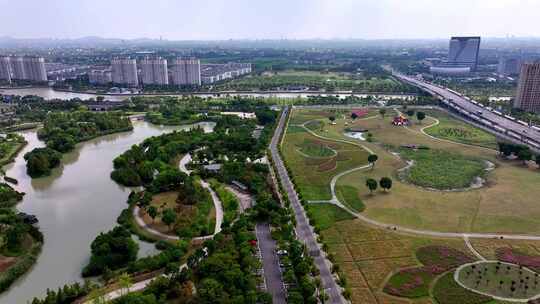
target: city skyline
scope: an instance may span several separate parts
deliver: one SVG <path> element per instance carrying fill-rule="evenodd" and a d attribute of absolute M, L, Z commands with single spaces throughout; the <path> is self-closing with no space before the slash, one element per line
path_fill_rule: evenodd
<path fill-rule="evenodd" d="M 534 1 L 486 0 L 458 0 L 451 3 L 433 3 L 429 1 L 411 0 L 404 7 L 400 1 L 390 0 L 379 1 L 369 0 L 364 1 L 342 0 L 335 1 L 321 0 L 310 1 L 304 0 L 288 1 L 280 0 L 269 3 L 252 3 L 246 0 L 224 1 L 220 0 L 188 1 L 176 2 L 164 0 L 153 2 L 151 6 L 138 5 L 138 1 L 78 1 L 74 3 L 64 0 L 53 0 L 35 10 L 39 2 L 28 0 L 16 2 L 0 0 L 0 17 L 7 25 L 3 30 L 3 35 L 18 38 L 76 38 L 90 36 L 131 39 L 140 38 L 179 40 L 273 39 L 332 39 L 336 38 L 373 39 L 431 39 L 462 35 L 476 35 L 486 37 L 504 37 L 508 36 L 529 37 L 538 36 L 535 25 L 535 14 L 540 8 L 540 3 Z M 19 18 L 12 11 L 25 11 L 29 18 Z M 507 25 L 512 24 L 511 33 Z M 177 22 L 182 15 L 182 23 Z M 34 20 L 28 24 L 27 19 Z"/>

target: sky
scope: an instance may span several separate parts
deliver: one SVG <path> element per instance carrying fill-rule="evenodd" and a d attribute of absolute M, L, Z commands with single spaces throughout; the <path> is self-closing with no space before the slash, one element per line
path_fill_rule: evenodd
<path fill-rule="evenodd" d="M 136 38 L 161 38 L 171 40 L 277 39 L 310 39 L 314 38 L 331 39 L 335 38 L 384 39 L 446 38 L 453 35 L 479 35 L 485 37 L 540 37 L 540 0 L 0 0 L 0 36 L 9 36 L 15 38 L 76 38 L 90 36 L 131 39 Z"/>

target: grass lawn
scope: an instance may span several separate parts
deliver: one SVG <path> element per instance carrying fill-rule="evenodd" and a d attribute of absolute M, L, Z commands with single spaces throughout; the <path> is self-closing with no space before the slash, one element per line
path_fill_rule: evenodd
<path fill-rule="evenodd" d="M 429 134 L 436 137 L 466 144 L 481 146 L 493 149 L 497 149 L 497 142 L 495 136 L 483 130 L 452 118 L 448 115 L 437 111 L 428 111 L 426 114 L 439 120 L 439 124 L 425 129 L 424 131 Z"/>
<path fill-rule="evenodd" d="M 323 142 L 316 140 L 305 139 L 303 142 L 297 145 L 298 149 L 304 156 L 308 157 L 317 158 L 321 158 L 328 157 L 336 155 L 335 151 L 327 144 Z"/>
<path fill-rule="evenodd" d="M 459 281 L 471 289 L 501 297 L 519 299 L 528 298 L 540 294 L 540 279 L 536 273 L 525 268 L 520 269 L 517 265 L 513 265 L 504 263 L 490 262 L 485 262 L 480 264 L 469 265 L 461 269 L 458 275 Z"/>
<path fill-rule="evenodd" d="M 354 217 L 348 213 L 340 208 L 330 204 L 309 204 L 307 208 L 307 212 L 312 215 L 316 222 L 311 222 L 312 225 L 316 224 L 319 228 L 323 229 L 327 229 L 333 226 L 336 222 L 346 220 L 350 220 Z"/>
<path fill-rule="evenodd" d="M 285 160 L 288 165 L 294 173 L 294 178 L 304 198 L 308 200 L 325 200 L 331 198 L 330 187 L 330 182 L 333 176 L 351 168 L 362 166 L 367 163 L 367 152 L 360 148 L 351 144 L 322 140 L 297 127 L 289 126 L 282 148 L 282 152 Z M 293 128 L 293 132 L 288 132 Z"/>
<path fill-rule="evenodd" d="M 481 160 L 463 156 L 458 154 L 451 153 L 441 150 L 425 149 L 415 150 L 403 148 L 399 150 L 402 157 L 406 159 L 414 161 L 414 165 L 403 174 L 404 179 L 416 185 L 423 187 L 444 190 L 465 188 L 469 187 L 476 177 L 480 177 L 484 175 L 485 171 L 485 165 Z"/>
<path fill-rule="evenodd" d="M 454 271 L 450 271 L 438 279 L 433 288 L 432 294 L 437 303 L 442 304 L 453 304 L 457 303 L 464 304 L 475 304 L 494 303 L 490 297 L 485 296 L 475 293 L 464 288 L 457 284 L 457 283 L 454 279 Z"/>
<path fill-rule="evenodd" d="M 340 185 L 336 187 L 336 194 L 339 200 L 344 204 L 350 208 L 358 212 L 362 212 L 365 208 L 364 204 L 360 198 L 360 195 L 357 188 L 350 186 Z"/>
<path fill-rule="evenodd" d="M 385 118 L 377 117 L 370 119 L 353 121 L 337 116 L 336 125 L 330 125 L 323 108 L 315 110 L 295 110 L 292 117 L 300 116 L 313 118 L 318 116 L 324 127 L 316 133 L 329 138 L 351 141 L 353 140 L 343 135 L 345 128 L 354 127 L 367 129 L 374 135 L 375 143 L 356 141 L 368 147 L 380 157 L 374 170 L 357 171 L 340 178 L 337 183 L 338 186 L 350 186 L 356 188 L 360 194 L 360 198 L 366 207 L 364 215 L 380 221 L 413 228 L 455 232 L 487 232 L 540 234 L 540 205 L 536 202 L 540 194 L 540 175 L 538 170 L 525 168 L 519 162 L 503 161 L 497 157 L 497 152 L 480 147 L 462 145 L 446 141 L 438 141 L 421 133 L 420 129 L 435 122 L 429 116 L 420 124 L 415 123 L 408 128 L 391 126 L 391 121 L 394 113 L 388 112 Z M 496 165 L 496 169 L 484 175 L 487 182 L 485 187 L 469 191 L 455 192 L 443 192 L 424 190 L 408 183 L 399 182 L 396 171 L 406 165 L 403 160 L 389 153 L 388 146 L 397 147 L 406 144 L 424 145 L 436 150 L 440 150 L 469 159 L 481 159 L 490 161 Z M 371 196 L 364 183 L 367 178 L 379 179 L 385 176 L 391 177 L 393 181 L 393 188 L 386 194 L 380 191 Z M 313 185 L 314 178 L 306 178 L 312 173 L 304 169 L 292 172 L 300 172 L 294 179 L 310 181 Z M 446 116 L 449 122 L 462 123 L 440 112 L 438 118 Z M 319 195 L 318 199 L 327 199 Z"/>

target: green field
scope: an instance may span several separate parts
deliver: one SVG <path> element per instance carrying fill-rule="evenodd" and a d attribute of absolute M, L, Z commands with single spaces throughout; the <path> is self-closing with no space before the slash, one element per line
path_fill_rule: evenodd
<path fill-rule="evenodd" d="M 424 130 L 427 134 L 440 138 L 466 144 L 475 145 L 493 149 L 497 149 L 497 142 L 495 136 L 487 132 L 451 118 L 447 115 L 443 115 L 439 112 L 432 111 L 427 113 L 428 115 L 437 119 L 439 123 L 436 125 L 429 127 Z"/>
<path fill-rule="evenodd" d="M 393 93 L 406 91 L 406 86 L 398 82 L 391 78 L 367 78 L 348 73 L 340 73 L 309 71 L 281 71 L 279 72 L 266 72 L 260 75 L 250 75 L 242 78 L 236 79 L 218 86 L 219 89 L 228 90 L 267 90 L 291 87 L 306 87 L 317 90 L 350 90 L 362 92 L 378 92 Z"/>
<path fill-rule="evenodd" d="M 320 139 L 310 134 L 303 128 L 296 126 L 290 125 L 286 133 L 282 150 L 286 163 L 292 171 L 296 182 L 303 197 L 308 200 L 327 200 L 331 198 L 330 188 L 329 184 L 333 176 L 348 169 L 364 165 L 367 163 L 367 152 L 358 147 L 351 144 L 334 142 Z"/>
<path fill-rule="evenodd" d="M 481 160 L 470 158 L 454 153 L 450 153 L 442 150 L 422 149 L 418 150 L 406 149 L 400 149 L 400 154 L 403 158 L 414 161 L 414 165 L 403 174 L 404 179 L 418 186 L 442 190 L 459 189 L 469 187 L 475 178 L 483 176 L 485 172 L 484 165 Z"/>
<path fill-rule="evenodd" d="M 289 163 L 294 177 L 308 200 L 322 200 L 329 199 L 329 180 L 338 173 L 358 166 L 351 165 L 319 175 L 314 165 L 299 165 L 303 159 L 297 152 L 290 153 L 288 139 L 301 142 L 306 138 L 315 138 L 293 124 L 302 124 L 315 119 L 319 121 L 312 131 L 326 138 L 324 142 L 329 142 L 333 139 L 351 141 L 353 140 L 343 135 L 345 129 L 355 127 L 366 129 L 373 134 L 374 142 L 356 142 L 371 149 L 379 157 L 374 170 L 362 170 L 353 172 L 340 178 L 337 182 L 337 190 L 344 186 L 354 187 L 359 195 L 359 199 L 365 206 L 364 215 L 381 222 L 419 229 L 427 229 L 440 231 L 525 233 L 529 234 L 540 233 L 540 208 L 536 198 L 540 196 L 540 175 L 537 170 L 524 168 L 520 162 L 499 160 L 497 152 L 473 145 L 464 145 L 446 140 L 437 140 L 422 133 L 421 129 L 436 122 L 428 116 L 421 125 L 415 123 L 407 128 L 391 126 L 391 122 L 394 113 L 388 112 L 384 119 L 378 116 L 365 120 L 350 121 L 347 115 L 337 115 L 329 109 L 301 109 L 293 111 L 288 132 L 283 148 L 285 160 L 296 159 L 295 164 Z M 451 192 L 442 192 L 422 189 L 408 182 L 401 182 L 398 178 L 398 170 L 406 166 L 405 160 L 391 153 L 398 147 L 409 144 L 430 147 L 432 151 L 443 151 L 441 155 L 445 157 L 444 162 L 431 155 L 424 164 L 418 162 L 415 175 L 418 184 L 446 188 L 469 186 L 472 176 L 483 176 L 486 182 L 482 188 L 467 191 Z M 378 190 L 371 196 L 365 184 L 367 178 L 379 179 L 386 176 L 393 178 L 393 188 L 387 193 Z M 462 123 L 441 112 L 429 113 L 449 125 Z M 484 160 L 495 164 L 495 170 L 484 172 Z M 457 178 L 444 181 L 437 178 L 451 173 Z M 331 125 L 328 119 L 329 115 L 337 116 L 336 125 Z M 351 205 L 343 195 L 336 191 L 339 199 L 346 204 Z M 451 165 L 446 163 L 447 158 L 453 159 Z M 473 127 L 467 126 L 475 131 L 482 132 Z M 357 145 L 350 145 L 362 151 Z"/>

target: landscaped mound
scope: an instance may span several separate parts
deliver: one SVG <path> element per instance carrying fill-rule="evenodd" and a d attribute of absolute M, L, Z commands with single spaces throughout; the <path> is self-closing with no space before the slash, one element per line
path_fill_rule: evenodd
<path fill-rule="evenodd" d="M 453 272 L 448 272 L 437 281 L 433 289 L 433 296 L 438 304 L 454 304 L 458 303 L 463 304 L 479 304 L 491 302 L 492 298 L 487 296 L 484 296 L 468 290 L 462 287 L 455 281 Z"/>
<path fill-rule="evenodd" d="M 505 262 L 524 266 L 529 268 L 535 271 L 540 273 L 540 256 L 532 256 L 521 253 L 510 248 L 498 248 L 496 251 L 496 256 L 498 260 Z"/>
<path fill-rule="evenodd" d="M 473 290 L 482 293 L 494 296 L 505 298 L 521 300 L 526 300 L 540 294 L 540 279 L 538 274 L 524 267 L 513 264 L 491 261 L 467 265 L 459 269 L 458 278 L 459 283 Z"/>
<path fill-rule="evenodd" d="M 333 156 L 337 153 L 329 147 L 330 146 L 323 142 L 317 140 L 305 139 L 302 143 L 298 145 L 299 151 L 303 154 L 308 157 L 315 157 L 320 158 Z"/>
<path fill-rule="evenodd" d="M 400 297 L 415 298 L 429 296 L 429 288 L 430 284 L 436 276 L 441 274 L 460 265 L 472 262 L 472 258 L 460 251 L 455 249 L 443 246 L 427 246 L 418 249 L 416 253 L 418 259 L 424 266 L 404 269 L 393 275 L 389 280 L 383 290 L 389 294 Z"/>
<path fill-rule="evenodd" d="M 485 167 L 482 161 L 478 159 L 470 158 L 460 155 L 440 150 L 420 149 L 416 150 L 406 149 L 400 149 L 400 153 L 403 158 L 414 161 L 414 165 L 410 168 L 402 172 L 402 177 L 409 182 L 422 187 L 443 190 L 462 189 L 470 187 L 477 177 L 482 177 L 485 173 Z"/>

